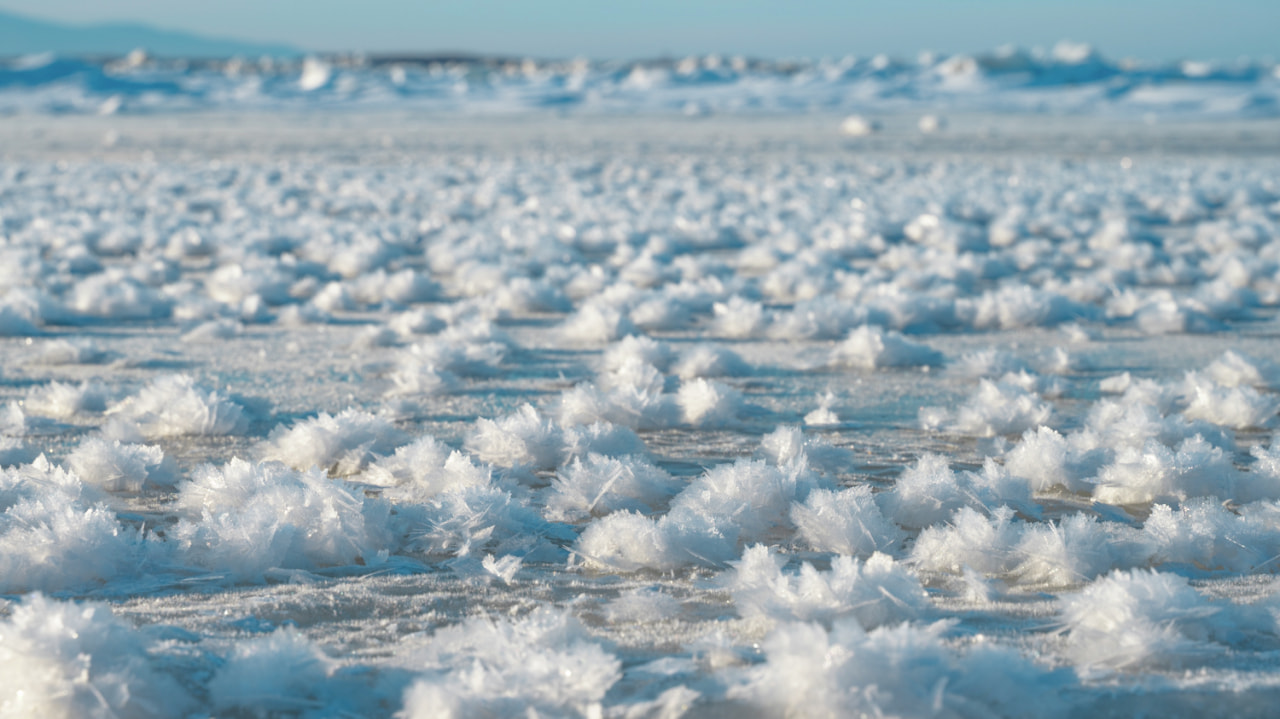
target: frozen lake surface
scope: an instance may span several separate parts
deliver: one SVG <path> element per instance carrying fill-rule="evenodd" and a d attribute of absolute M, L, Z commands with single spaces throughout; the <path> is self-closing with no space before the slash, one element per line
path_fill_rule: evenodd
<path fill-rule="evenodd" d="M 1275 442 L 1280 384 L 1280 129 L 1273 120 L 1154 123 L 1122 119 L 954 115 L 940 132 L 914 114 L 884 114 L 871 135 L 841 134 L 842 116 L 417 116 L 403 111 L 301 113 L 8 117 L 0 127 L 0 348 L 0 717 L 305 716 L 614 716 L 1268 716 L 1280 695 L 1280 445 Z"/>
<path fill-rule="evenodd" d="M 234 58 L 226 60 L 150 57 L 140 49 L 122 58 L 77 58 L 43 54 L 0 60 L 0 113 L 127 114 L 223 110 L 399 110 L 476 116 L 661 114 L 757 116 L 847 113 L 962 112 L 1061 114 L 1131 118 L 1148 116 L 1209 119 L 1274 118 L 1280 115 L 1280 67 L 1273 58 L 1153 63 L 1107 57 L 1087 44 L 1061 42 L 1050 49 L 1005 46 L 986 52 L 952 55 L 924 52 L 911 59 L 876 56 L 778 60 L 714 54 L 617 61 L 557 60 L 478 55 L 366 56 L 358 54 L 299 58 Z"/>

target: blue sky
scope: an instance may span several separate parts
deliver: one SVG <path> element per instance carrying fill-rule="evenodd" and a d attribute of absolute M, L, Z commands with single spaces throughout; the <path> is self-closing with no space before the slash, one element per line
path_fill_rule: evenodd
<path fill-rule="evenodd" d="M 37 6 L 28 1 L 0 0 L 0 7 L 17 13 L 70 23 L 137 21 L 161 27 L 264 42 L 285 42 L 307 50 L 422 51 L 465 51 L 556 57 L 622 58 L 716 52 L 771 57 L 866 55 L 882 53 L 911 58 L 919 51 L 972 52 L 1011 43 L 1029 47 L 1050 46 L 1061 38 L 1091 43 L 1110 56 L 1151 60 L 1280 57 L 1280 0 L 843 0 L 655 0 L 632 4 L 579 0 L 417 0 L 226 0 L 194 2 L 182 0 L 42 0 Z"/>

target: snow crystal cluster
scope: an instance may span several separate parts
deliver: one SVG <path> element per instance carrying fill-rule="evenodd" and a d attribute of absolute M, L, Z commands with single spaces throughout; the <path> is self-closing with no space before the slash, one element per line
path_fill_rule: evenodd
<path fill-rule="evenodd" d="M 871 116 L 833 122 L 831 144 L 805 145 L 806 127 L 708 119 L 698 105 L 691 120 L 654 119 L 647 127 L 535 120 L 427 132 L 405 117 L 331 116 L 332 128 L 196 117 L 144 160 L 124 138 L 76 154 L 84 127 L 105 131 L 130 117 L 106 116 L 50 131 L 70 144 L 0 166 L 0 345 L 0 717 L 325 716 L 1043 716 L 1228 713 L 1263 716 L 1272 708 L 1280 634 L 1280 367 L 1273 355 L 1280 294 L 1280 188 L 1275 157 L 1198 155 L 1171 140 L 1167 154 L 1058 153 L 1032 131 L 1009 140 L 1026 152 L 975 152 L 932 110 L 906 141 Z M 499 106 L 515 91 L 577 93 L 606 105 L 723 86 L 726 104 L 750 82 L 849 88 L 906 79 L 937 92 L 1012 93 L 1028 78 L 1121 96 L 1134 71 L 1070 46 L 1043 57 L 1014 52 L 901 66 L 886 61 L 764 66 L 718 58 L 614 68 L 506 65 L 465 72 L 309 62 L 295 66 L 180 70 L 145 59 L 101 73 L 102 86 L 146 82 L 215 103 L 228 86 L 291 102 L 392 91 Z M 1195 85 L 1208 94 L 1273 83 L 1253 64 Z M 0 69 L 0 74 L 84 72 L 48 59 Z M 1151 69 L 1137 95 L 1174 82 Z M 122 90 L 117 110 L 151 101 Z M 702 145 L 707 126 L 726 134 Z"/>

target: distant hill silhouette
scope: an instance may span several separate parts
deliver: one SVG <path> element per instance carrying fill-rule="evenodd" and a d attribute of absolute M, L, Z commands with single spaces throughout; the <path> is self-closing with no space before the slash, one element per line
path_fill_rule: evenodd
<path fill-rule="evenodd" d="M 40 20 L 0 11 L 0 58 L 48 52 L 66 56 L 84 56 L 123 55 L 137 48 L 145 49 L 148 53 L 159 56 L 201 58 L 241 56 L 255 57 L 264 55 L 281 56 L 295 56 L 303 54 L 299 49 L 284 45 L 260 44 L 230 39 L 206 37 L 197 34 L 159 29 L 136 23 L 109 23 L 89 25 L 69 25 Z"/>

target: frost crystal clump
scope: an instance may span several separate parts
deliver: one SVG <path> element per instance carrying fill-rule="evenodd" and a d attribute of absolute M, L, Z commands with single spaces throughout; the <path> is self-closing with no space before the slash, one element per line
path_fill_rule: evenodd
<path fill-rule="evenodd" d="M 230 399 L 216 392 L 203 389 L 189 375 L 169 375 L 153 381 L 136 394 L 108 409 L 108 414 L 135 426 L 142 436 L 150 439 L 194 435 L 225 435 L 242 433 L 248 428 L 248 419 L 243 408 Z"/>

